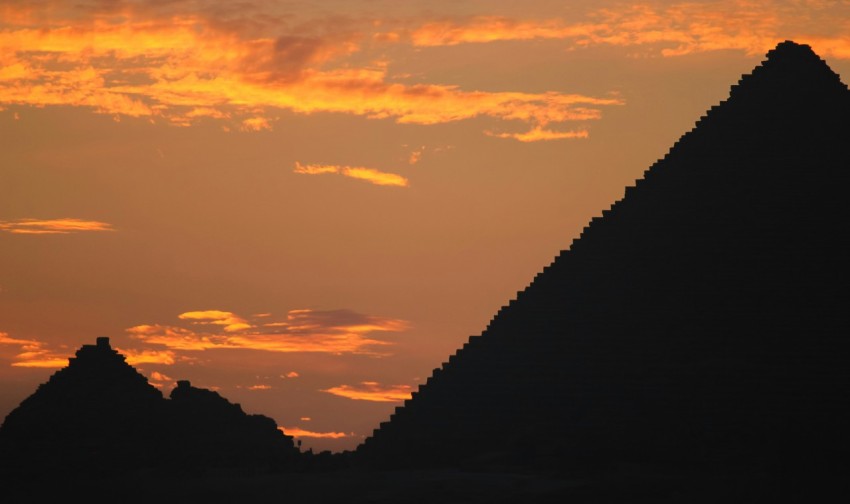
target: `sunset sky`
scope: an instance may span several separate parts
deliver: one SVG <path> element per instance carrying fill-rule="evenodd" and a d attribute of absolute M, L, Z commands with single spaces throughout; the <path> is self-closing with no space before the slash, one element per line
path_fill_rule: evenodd
<path fill-rule="evenodd" d="M 104 336 L 167 395 L 178 378 L 215 390 L 250 413 L 264 413 L 315 451 L 353 449 L 470 336 L 481 333 L 492 316 L 578 235 L 588 221 L 610 205 L 710 107 L 726 97 L 730 86 L 764 59 L 764 53 L 786 38 L 809 45 L 847 82 L 850 71 L 850 1 L 802 0 L 775 1 L 419 0 L 226 1 L 222 0 L 0 0 L 0 419 L 51 376 L 82 345 Z"/>

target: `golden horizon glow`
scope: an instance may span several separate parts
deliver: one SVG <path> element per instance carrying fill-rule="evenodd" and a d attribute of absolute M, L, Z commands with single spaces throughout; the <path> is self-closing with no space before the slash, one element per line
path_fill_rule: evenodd
<path fill-rule="evenodd" d="M 338 439 L 345 438 L 353 436 L 353 434 L 347 434 L 343 432 L 318 432 L 302 429 L 298 427 L 278 427 L 285 434 L 297 438 L 315 438 Z"/>
<path fill-rule="evenodd" d="M 320 391 L 354 400 L 361 400 L 375 402 L 400 402 L 411 398 L 412 386 L 406 385 L 397 385 L 385 386 L 373 381 L 364 381 L 357 385 L 342 385 L 322 390 Z"/>
<path fill-rule="evenodd" d="M 0 220 L 0 232 L 5 232 L 13 234 L 44 235 L 42 234 L 68 234 L 82 232 L 93 232 L 114 231 L 112 225 L 104 222 L 72 218 L 48 219 L 24 218 L 12 221 Z"/>
<path fill-rule="evenodd" d="M 397 174 L 384 172 L 371 168 L 334 165 L 318 165 L 314 164 L 306 165 L 296 162 L 293 172 L 299 174 L 315 175 L 330 174 L 338 174 L 347 177 L 363 180 L 376 185 L 386 186 L 409 187 L 409 179 Z"/>

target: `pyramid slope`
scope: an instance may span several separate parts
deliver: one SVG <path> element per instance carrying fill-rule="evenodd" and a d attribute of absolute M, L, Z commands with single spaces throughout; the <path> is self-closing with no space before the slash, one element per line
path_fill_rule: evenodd
<path fill-rule="evenodd" d="M 850 211 L 845 203 L 850 163 L 850 91 L 809 47 L 785 41 L 768 53 L 765 61 L 734 85 L 727 100 L 712 108 L 608 210 L 592 220 L 581 235 L 495 316 L 482 335 L 474 336 L 421 386 L 417 393 L 357 449 L 361 459 L 377 465 L 513 464 L 581 468 L 636 465 L 732 471 L 741 466 L 767 471 L 805 464 L 817 466 L 850 447 L 844 428 L 850 418 L 845 398 L 850 383 L 847 302 Z"/>

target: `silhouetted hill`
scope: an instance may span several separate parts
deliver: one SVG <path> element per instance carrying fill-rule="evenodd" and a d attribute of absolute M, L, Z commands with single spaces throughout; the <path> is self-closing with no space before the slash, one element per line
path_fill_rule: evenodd
<path fill-rule="evenodd" d="M 495 316 L 487 328 L 453 355 L 357 451 L 358 459 L 374 467 L 510 467 L 593 475 L 627 474 L 634 478 L 698 476 L 713 489 L 794 481 L 839 483 L 846 477 L 850 410 L 847 399 L 849 378 L 848 295 L 850 144 L 850 91 L 810 47 L 785 41 L 769 52 L 765 61 L 733 86 L 729 98 L 711 109 L 609 209 L 593 219 L 581 235 Z"/>
<path fill-rule="evenodd" d="M 272 418 L 261 415 L 244 413 L 239 405 L 231 403 L 214 391 L 192 387 L 189 381 L 178 381 L 170 396 L 170 406 L 174 417 L 173 444 L 176 459 L 186 468 L 195 468 L 198 459 L 203 460 L 202 466 L 276 468 L 294 467 L 298 454 L 291 437 L 283 435 Z"/>
<path fill-rule="evenodd" d="M 258 471 L 278 470 L 296 467 L 300 455 L 291 437 L 283 434 L 272 419 L 261 415 L 247 415 L 238 404 L 232 404 L 215 392 L 192 387 L 188 381 L 180 381 L 168 401 L 110 345 L 108 338 L 97 338 L 97 345 L 83 345 L 65 368 L 58 371 L 9 414 L 0 428 L 0 462 L 6 476 L 13 474 L 23 477 L 59 478 L 80 475 L 118 476 L 141 472 L 150 472 L 197 475 L 220 469 Z"/>

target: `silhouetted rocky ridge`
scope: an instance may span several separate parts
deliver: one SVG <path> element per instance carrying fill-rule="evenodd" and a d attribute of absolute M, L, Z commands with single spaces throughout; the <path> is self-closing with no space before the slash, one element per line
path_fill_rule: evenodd
<path fill-rule="evenodd" d="M 838 76 L 807 46 L 785 41 L 767 53 L 765 61 L 733 86 L 728 99 L 713 107 L 625 192 L 625 196 L 589 223 L 582 234 L 494 317 L 488 326 L 449 358 L 357 450 L 357 459 L 372 467 L 512 467 L 609 475 L 621 471 L 648 474 L 696 473 L 717 479 L 779 481 L 818 476 L 831 481 L 848 469 L 850 406 L 847 399 L 850 370 L 848 293 L 850 149 L 850 93 Z"/>
<path fill-rule="evenodd" d="M 292 437 L 285 435 L 270 417 L 246 414 L 238 404 L 233 404 L 213 391 L 192 387 L 189 381 L 178 381 L 168 400 L 126 361 L 125 357 L 111 347 L 108 338 L 100 337 L 95 345 L 83 345 L 65 368 L 59 370 L 9 414 L 0 428 L 0 458 L 5 475 L 14 474 L 25 477 L 41 474 L 57 477 L 80 475 L 123 475 L 142 472 L 197 475 L 219 470 L 235 470 L 263 472 L 294 469 L 299 465 L 300 453 L 294 445 Z"/>

